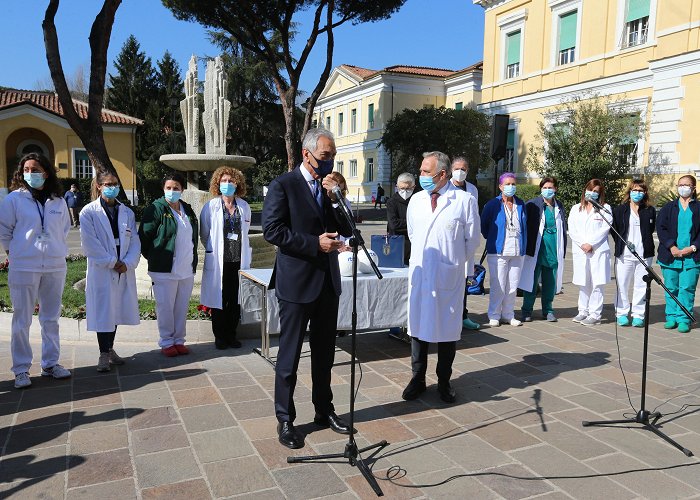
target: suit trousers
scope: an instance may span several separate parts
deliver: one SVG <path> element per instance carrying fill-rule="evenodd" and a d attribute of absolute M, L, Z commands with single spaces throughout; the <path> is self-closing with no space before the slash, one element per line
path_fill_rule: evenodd
<path fill-rule="evenodd" d="M 224 262 L 223 266 L 222 283 L 222 309 L 211 308 L 212 330 L 215 338 L 227 341 L 236 339 L 237 332 L 237 328 L 240 318 L 239 291 L 239 279 L 240 261 L 238 262 Z"/>
<path fill-rule="evenodd" d="M 155 297 L 157 321 L 160 336 L 159 345 L 162 349 L 178 344 L 184 344 L 186 333 L 186 319 L 193 287 L 194 276 L 182 279 L 158 279 L 153 281 L 153 292 Z"/>
<path fill-rule="evenodd" d="M 339 299 L 332 284 L 330 272 L 326 272 L 324 283 L 321 292 L 312 303 L 297 303 L 279 300 L 280 331 L 278 352 L 275 369 L 275 410 L 278 421 L 282 422 L 286 421 L 293 422 L 297 416 L 293 398 L 297 377 L 297 372 L 306 330 L 309 323 L 309 341 L 311 364 L 312 400 L 316 413 L 326 415 L 334 411 L 331 383 L 331 370 L 334 362 L 338 307 Z"/>
<path fill-rule="evenodd" d="M 29 333 L 36 302 L 39 306 L 38 318 L 41 326 L 42 347 L 41 368 L 49 368 L 58 363 L 60 352 L 59 327 L 58 321 L 60 314 L 63 290 L 67 271 L 45 272 L 17 271 L 10 267 L 8 278 L 9 289 L 14 311 L 11 324 L 11 350 L 13 363 L 12 372 L 16 375 L 24 372 L 28 372 L 32 364 L 33 354 L 29 339 Z"/>
<path fill-rule="evenodd" d="M 456 352 L 456 341 L 438 342 L 438 358 L 436 372 L 439 382 L 444 383 L 449 382 L 452 374 L 452 366 Z M 430 342 L 424 341 L 412 336 L 411 351 L 411 358 L 413 377 L 424 380 L 426 376 L 427 368 L 427 361 Z"/>
<path fill-rule="evenodd" d="M 643 319 L 645 314 L 645 308 L 646 284 L 643 279 L 647 272 L 637 258 L 631 255 L 616 258 L 616 273 L 617 283 L 616 316 L 626 316 L 630 311 L 630 306 L 633 318 Z M 629 290 L 630 284 L 633 284 L 633 290 L 632 299 L 630 303 Z M 652 266 L 652 257 L 644 259 L 648 266 Z"/>

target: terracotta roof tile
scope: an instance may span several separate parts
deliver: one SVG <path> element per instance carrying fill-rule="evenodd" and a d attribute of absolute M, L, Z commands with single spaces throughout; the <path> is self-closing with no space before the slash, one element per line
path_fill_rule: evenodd
<path fill-rule="evenodd" d="M 365 79 L 378 72 L 376 70 L 368 69 L 346 64 L 340 66 L 363 79 Z"/>
<path fill-rule="evenodd" d="M 31 91 L 11 89 L 0 89 L 0 110 L 6 109 L 24 104 L 29 104 L 61 117 L 63 117 L 63 110 L 59 102 L 57 94 L 51 92 Z M 108 124 L 137 126 L 143 124 L 143 120 L 104 108 L 102 111 L 102 124 Z M 87 103 L 73 99 L 73 103 L 75 108 L 80 117 L 86 118 L 88 107 Z"/>
<path fill-rule="evenodd" d="M 356 75 L 362 79 L 366 80 L 380 73 L 391 73 L 402 74 L 440 78 L 448 78 L 455 75 L 472 71 L 483 70 L 483 62 L 479 62 L 458 71 L 448 69 L 406 65 L 396 65 L 387 67 L 381 70 L 374 70 L 346 64 L 341 65 L 342 68 Z"/>

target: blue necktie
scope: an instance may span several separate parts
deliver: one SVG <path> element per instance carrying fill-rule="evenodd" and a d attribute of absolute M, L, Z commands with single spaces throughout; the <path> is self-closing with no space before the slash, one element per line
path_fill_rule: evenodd
<path fill-rule="evenodd" d="M 319 183 L 319 181 L 315 180 L 314 183 L 314 196 L 318 205 L 321 210 L 323 207 L 322 196 L 322 192 Z"/>

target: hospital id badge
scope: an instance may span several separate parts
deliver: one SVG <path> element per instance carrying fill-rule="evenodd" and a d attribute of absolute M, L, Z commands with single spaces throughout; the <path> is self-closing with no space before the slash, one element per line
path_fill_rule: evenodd
<path fill-rule="evenodd" d="M 40 242 L 47 242 L 50 240 L 50 236 L 48 232 L 43 231 L 43 232 L 40 233 L 37 239 Z"/>
<path fill-rule="evenodd" d="M 237 233 L 232 232 L 228 232 L 230 233 L 227 233 L 227 239 L 229 240 L 236 241 L 238 240 L 238 236 Z"/>

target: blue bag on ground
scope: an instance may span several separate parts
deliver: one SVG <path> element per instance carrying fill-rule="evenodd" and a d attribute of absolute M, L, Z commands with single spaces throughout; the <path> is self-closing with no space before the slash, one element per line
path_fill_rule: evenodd
<path fill-rule="evenodd" d="M 371 235 L 371 248 L 377 255 L 379 260 L 378 267 L 395 268 L 403 268 L 404 240 L 404 235 Z"/>
<path fill-rule="evenodd" d="M 466 295 L 485 295 L 485 289 L 484 285 L 486 273 L 486 269 L 483 265 L 483 262 L 486 256 L 486 251 L 484 251 L 480 260 L 479 264 L 475 264 L 474 269 L 474 275 L 472 279 L 467 281 L 466 286 Z"/>

